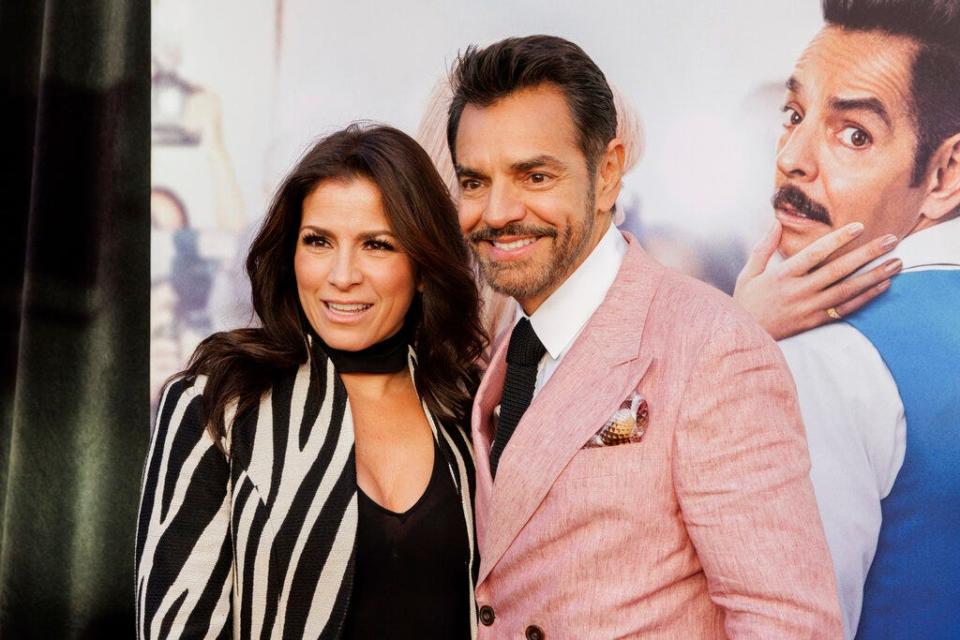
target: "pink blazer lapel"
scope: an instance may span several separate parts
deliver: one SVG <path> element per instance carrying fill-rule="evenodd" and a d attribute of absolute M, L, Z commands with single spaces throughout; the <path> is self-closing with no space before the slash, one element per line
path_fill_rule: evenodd
<path fill-rule="evenodd" d="M 484 580 L 545 497 L 551 486 L 570 460 L 633 389 L 651 365 L 652 357 L 643 354 L 641 337 L 646 314 L 663 273 L 662 267 L 648 259 L 631 236 L 627 235 L 630 246 L 618 276 L 601 306 L 594 314 L 548 383 L 536 397 L 519 424 L 501 458 L 495 484 L 491 482 L 489 468 L 489 414 L 501 396 L 505 368 L 505 348 L 501 347 L 491 363 L 474 411 L 474 438 L 478 481 L 477 516 L 481 561 L 478 585 Z"/>
<path fill-rule="evenodd" d="M 489 461 L 489 454 L 493 437 L 491 422 L 491 415 L 495 406 L 499 403 L 502 393 L 506 368 L 506 350 L 509 340 L 504 338 L 500 343 L 494 353 L 477 391 L 471 417 L 471 434 L 474 448 L 475 470 L 477 486 L 475 500 L 475 521 L 479 548 L 484 549 L 489 512 L 489 506 L 492 490 L 492 480 Z"/>

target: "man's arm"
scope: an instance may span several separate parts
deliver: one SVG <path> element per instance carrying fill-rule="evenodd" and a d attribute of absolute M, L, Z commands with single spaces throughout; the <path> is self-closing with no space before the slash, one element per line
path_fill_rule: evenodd
<path fill-rule="evenodd" d="M 842 628 L 833 570 L 809 476 L 810 461 L 792 380 L 777 346 L 756 324 L 733 312 L 720 314 L 683 393 L 681 421 L 677 431 L 674 476 L 683 517 L 704 570 L 712 599 L 726 611 L 726 631 L 730 638 L 841 638 Z"/>

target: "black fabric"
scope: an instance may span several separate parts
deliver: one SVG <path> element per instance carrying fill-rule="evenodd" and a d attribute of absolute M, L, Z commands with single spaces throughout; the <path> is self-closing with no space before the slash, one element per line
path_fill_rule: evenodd
<path fill-rule="evenodd" d="M 373 638 L 457 640 L 470 638 L 469 607 L 471 603 L 465 594 L 469 589 L 469 545 L 460 498 L 439 446 L 435 442 L 433 471 L 427 487 L 418 501 L 404 513 L 396 513 L 381 506 L 360 490 L 358 494 L 359 508 L 354 585 L 343 633 L 343 640 L 366 640 Z"/>
<path fill-rule="evenodd" d="M 522 318 L 513 329 L 507 351 L 507 369 L 505 377 L 498 424 L 490 455 L 491 474 L 495 477 L 499 460 L 516 427 L 532 400 L 535 387 L 538 365 L 546 351 L 527 318 Z"/>
<path fill-rule="evenodd" d="M 411 332 L 410 328 L 405 323 L 398 332 L 379 342 L 359 351 L 346 351 L 331 347 L 318 338 L 314 337 L 314 342 L 333 362 L 338 373 L 396 373 L 406 368 Z"/>
<path fill-rule="evenodd" d="M 130 638 L 134 628 L 134 536 L 140 480 L 149 437 L 149 313 L 150 3 L 146 0 L 3 0 L 0 4 L 0 211 L 4 217 L 0 244 L 0 556 L 0 638 Z"/>

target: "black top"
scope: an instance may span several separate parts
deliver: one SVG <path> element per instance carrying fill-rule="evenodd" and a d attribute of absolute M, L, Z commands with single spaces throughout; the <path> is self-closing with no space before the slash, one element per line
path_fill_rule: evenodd
<path fill-rule="evenodd" d="M 447 640 L 470 637 L 468 586 L 469 546 L 461 503 L 449 469 L 435 440 L 433 471 L 427 487 L 420 499 L 404 513 L 398 514 L 377 504 L 362 491 L 358 490 L 359 510 L 354 584 L 342 636 L 345 640 L 382 638 L 423 640 L 432 638 Z"/>

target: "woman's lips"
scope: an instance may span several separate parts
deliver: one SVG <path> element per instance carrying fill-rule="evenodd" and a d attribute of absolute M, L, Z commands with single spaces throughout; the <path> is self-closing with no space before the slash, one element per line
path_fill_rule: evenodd
<path fill-rule="evenodd" d="M 373 305 L 369 303 L 349 303 L 328 301 L 324 301 L 323 306 L 327 316 L 334 322 L 344 323 L 357 322 L 365 313 L 371 309 Z"/>

